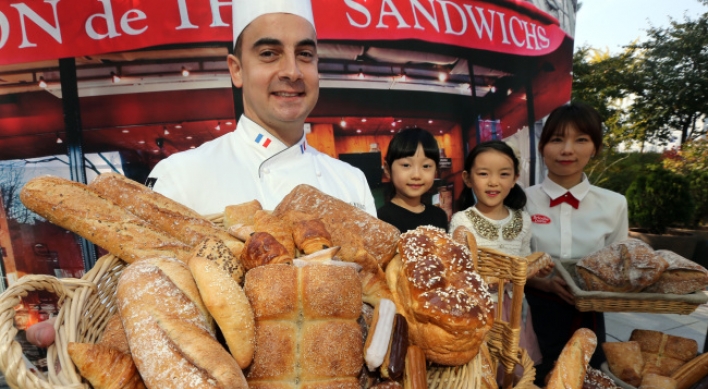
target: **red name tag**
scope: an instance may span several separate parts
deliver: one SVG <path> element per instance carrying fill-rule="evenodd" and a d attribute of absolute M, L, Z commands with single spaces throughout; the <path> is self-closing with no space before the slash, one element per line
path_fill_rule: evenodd
<path fill-rule="evenodd" d="M 544 215 L 539 214 L 535 214 L 531 216 L 531 220 L 533 223 L 540 224 L 550 224 L 552 220 L 548 217 Z"/>

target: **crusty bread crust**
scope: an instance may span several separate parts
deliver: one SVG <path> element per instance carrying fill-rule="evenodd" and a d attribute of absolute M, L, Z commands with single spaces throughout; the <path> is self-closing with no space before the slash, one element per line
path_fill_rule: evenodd
<path fill-rule="evenodd" d="M 593 331 L 586 328 L 580 328 L 572 336 L 563 349 L 553 369 L 549 374 L 548 383 L 546 389 L 582 389 L 589 362 L 597 346 L 597 338 Z"/>
<path fill-rule="evenodd" d="M 20 194 L 20 199 L 25 206 L 56 225 L 74 232 L 96 244 L 129 263 L 140 259 L 158 256 L 167 256 L 177 258 L 184 261 L 188 259 L 191 247 L 161 231 L 156 230 L 145 221 L 103 197 L 84 184 L 52 176 L 42 176 L 30 180 L 23 188 Z"/>

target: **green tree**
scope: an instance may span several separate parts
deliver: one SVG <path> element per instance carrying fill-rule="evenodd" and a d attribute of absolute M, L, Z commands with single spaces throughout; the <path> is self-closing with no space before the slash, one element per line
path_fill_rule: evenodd
<path fill-rule="evenodd" d="M 630 121 L 633 133 L 638 140 L 666 144 L 671 140 L 671 131 L 681 129 L 681 143 L 697 138 L 706 133 L 706 127 L 697 124 L 708 114 L 708 11 L 695 20 L 691 20 L 686 16 L 682 22 L 671 19 L 669 27 L 664 28 L 650 27 L 648 31 L 648 40 L 640 44 L 634 44 L 630 47 L 639 51 L 638 66 L 633 69 L 638 80 L 631 87 L 634 98 L 630 113 Z M 704 4 L 708 5 L 708 0 L 701 0 Z"/>

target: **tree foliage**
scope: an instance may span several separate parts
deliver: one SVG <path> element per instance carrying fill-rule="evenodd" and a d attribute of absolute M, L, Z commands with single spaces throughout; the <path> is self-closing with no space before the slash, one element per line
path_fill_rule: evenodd
<path fill-rule="evenodd" d="M 695 19 L 684 17 L 683 21 L 670 20 L 670 25 L 664 28 L 650 27 L 647 31 L 647 40 L 643 42 L 629 42 L 624 51 L 616 55 L 590 47 L 581 47 L 576 50 L 573 60 L 573 87 L 572 100 L 586 102 L 596 107 L 605 121 L 606 126 L 605 145 L 611 149 L 622 143 L 638 143 L 643 146 L 646 142 L 662 145 L 672 141 L 672 131 L 681 130 L 681 143 L 702 137 L 708 129 L 702 122 L 708 117 L 708 11 Z M 707 6 L 708 0 L 699 0 Z"/>

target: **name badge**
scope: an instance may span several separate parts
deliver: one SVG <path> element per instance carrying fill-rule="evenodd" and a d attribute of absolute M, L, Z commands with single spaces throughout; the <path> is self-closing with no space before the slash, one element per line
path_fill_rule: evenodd
<path fill-rule="evenodd" d="M 551 223 L 551 219 L 547 216 L 539 214 L 535 214 L 531 216 L 531 221 L 536 224 L 549 224 Z"/>

